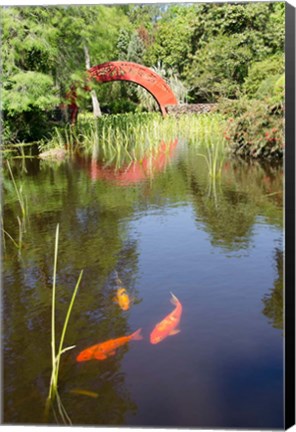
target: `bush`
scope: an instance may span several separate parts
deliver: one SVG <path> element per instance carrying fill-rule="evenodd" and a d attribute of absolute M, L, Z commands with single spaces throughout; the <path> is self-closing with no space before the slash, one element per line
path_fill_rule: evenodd
<path fill-rule="evenodd" d="M 249 100 L 245 98 L 238 101 L 223 101 L 219 103 L 217 110 L 228 117 L 227 127 L 224 133 L 224 137 L 230 144 L 233 153 L 244 157 L 280 159 L 283 155 L 284 141 L 284 108 L 282 103 L 274 103 L 273 99 L 269 98 L 265 100 Z"/>
<path fill-rule="evenodd" d="M 34 142 L 44 138 L 49 137 L 56 123 L 50 120 L 50 112 L 44 112 L 37 109 L 31 109 L 33 110 L 22 112 L 17 115 L 10 115 L 4 111 L 3 114 L 3 141 L 4 145 L 13 144 L 20 142 Z"/>

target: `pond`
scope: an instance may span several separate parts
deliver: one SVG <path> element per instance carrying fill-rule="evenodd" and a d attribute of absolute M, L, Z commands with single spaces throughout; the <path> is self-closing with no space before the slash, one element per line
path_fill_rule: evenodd
<path fill-rule="evenodd" d="M 283 171 L 281 166 L 267 166 L 230 159 L 224 161 L 221 177 L 209 177 L 206 161 L 195 146 L 176 141 L 163 146 L 158 155 L 116 170 L 90 158 L 79 157 L 52 163 L 34 158 L 11 163 L 15 181 L 27 206 L 23 216 L 9 175 L 4 165 L 3 242 L 3 421 L 7 424 L 40 424 L 44 422 L 44 410 L 51 373 L 51 306 L 55 233 L 58 222 L 60 227 L 57 274 L 57 298 L 56 327 L 60 334 L 69 302 L 80 272 L 84 270 L 67 331 L 65 343 L 76 347 L 63 354 L 60 367 L 59 394 L 73 425 L 114 425 L 217 428 L 283 428 L 283 346 L 282 323 L 283 249 Z M 104 360 L 76 361 L 80 352 L 96 344 L 131 334 L 140 328 L 143 340 L 129 340 Z M 171 292 L 181 302 L 182 312 L 172 334 L 156 344 L 151 344 L 150 335 L 155 326 L 174 310 Z M 130 307 L 124 311 L 114 300 L 119 287 L 124 287 L 131 301 Z M 57 423 L 52 414 L 47 423 Z"/>

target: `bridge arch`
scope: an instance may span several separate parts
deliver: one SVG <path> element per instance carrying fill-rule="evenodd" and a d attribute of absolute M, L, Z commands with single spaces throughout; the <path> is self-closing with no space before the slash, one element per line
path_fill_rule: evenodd
<path fill-rule="evenodd" d="M 91 67 L 87 72 L 90 78 L 95 79 L 99 82 L 107 82 L 120 80 L 133 82 L 143 87 L 153 96 L 157 103 L 164 117 L 166 114 L 166 105 L 175 105 L 178 103 L 176 98 L 170 87 L 168 85 L 157 73 L 150 69 L 137 63 L 121 61 L 111 61 Z"/>

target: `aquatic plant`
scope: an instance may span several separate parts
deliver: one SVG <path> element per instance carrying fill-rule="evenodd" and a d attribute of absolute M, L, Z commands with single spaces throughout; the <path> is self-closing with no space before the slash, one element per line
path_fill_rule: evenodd
<path fill-rule="evenodd" d="M 8 160 L 7 159 L 6 163 L 11 177 L 16 194 L 18 202 L 20 206 L 22 215 L 24 218 L 27 214 L 27 204 L 26 199 L 22 192 L 22 187 L 18 188 L 17 184 L 16 183 Z"/>
<path fill-rule="evenodd" d="M 56 285 L 57 263 L 58 253 L 59 231 L 59 224 L 57 224 L 55 237 L 54 260 L 53 274 L 52 295 L 51 324 L 51 343 L 52 365 L 52 370 L 48 395 L 46 405 L 46 416 L 48 416 L 49 408 L 56 399 L 59 412 L 62 419 L 65 423 L 70 423 L 70 420 L 64 408 L 58 392 L 58 379 L 61 355 L 66 352 L 74 348 L 75 346 L 64 347 L 64 341 L 70 317 L 79 286 L 83 275 L 83 270 L 81 270 L 68 307 L 62 330 L 60 340 L 56 351 L 56 327 L 55 323 L 56 307 Z"/>
<path fill-rule="evenodd" d="M 22 186 L 18 187 L 15 180 L 13 173 L 8 160 L 6 162 L 8 169 L 13 185 L 14 190 L 17 197 L 17 201 L 19 204 L 21 211 L 21 218 L 18 216 L 16 217 L 17 219 L 19 230 L 18 243 L 4 228 L 4 223 L 2 218 L 1 228 L 3 237 L 3 245 L 5 249 L 5 235 L 11 240 L 16 248 L 20 251 L 22 247 L 22 242 L 23 234 L 26 230 L 26 218 L 28 213 L 27 208 L 28 208 L 26 196 L 23 193 Z"/>
<path fill-rule="evenodd" d="M 168 142 L 177 138 L 199 147 L 205 140 L 213 148 L 217 141 L 223 140 L 224 120 L 220 114 L 206 114 L 194 115 L 190 114 L 178 117 L 170 116 L 164 118 L 158 113 L 128 113 L 103 116 L 97 119 L 81 116 L 76 126 L 67 126 L 64 130 L 57 130 L 49 145 L 55 145 L 69 147 L 78 154 L 97 156 L 96 158 L 109 165 L 121 166 L 135 160 L 139 161 L 150 152 L 155 152 L 161 141 Z"/>
<path fill-rule="evenodd" d="M 203 152 L 198 154 L 206 160 L 208 169 L 208 173 L 211 178 L 215 179 L 221 176 L 222 169 L 226 154 L 229 150 L 229 146 L 224 136 L 222 136 L 221 129 L 222 122 L 217 122 L 217 120 L 213 120 L 211 116 L 203 118 L 204 123 L 200 129 L 199 133 L 200 135 L 200 148 Z"/>

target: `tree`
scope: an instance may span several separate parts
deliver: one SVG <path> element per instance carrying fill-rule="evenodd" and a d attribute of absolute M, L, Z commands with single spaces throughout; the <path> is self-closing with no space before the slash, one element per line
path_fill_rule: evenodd
<path fill-rule="evenodd" d="M 144 58 L 146 63 L 150 66 L 157 65 L 160 61 L 165 68 L 171 68 L 179 74 L 181 75 L 190 60 L 190 56 L 192 51 L 191 40 L 195 28 L 194 23 L 195 10 L 193 7 L 175 6 L 168 9 L 161 19 L 156 23 L 152 32 L 153 43 L 148 47 L 147 52 Z"/>
<path fill-rule="evenodd" d="M 59 90 L 55 78 L 54 71 L 58 56 L 57 42 L 58 30 L 52 24 L 52 9 L 44 7 L 27 8 L 7 7 L 2 10 L 2 83 L 2 104 L 4 127 L 4 140 L 13 141 L 39 139 L 48 132 L 48 117 L 47 113 L 57 105 L 59 100 Z"/>
<path fill-rule="evenodd" d="M 66 6 L 56 7 L 6 7 L 2 11 L 3 36 L 2 40 L 3 82 L 2 103 L 5 137 L 8 141 L 33 140 L 41 138 L 50 125 L 49 118 L 49 113 L 62 101 L 74 81 L 78 86 L 77 93 L 85 93 L 86 78 L 85 69 L 91 65 L 91 60 L 97 64 L 109 60 L 116 59 L 116 42 L 119 30 L 127 20 L 124 9 L 120 7 L 99 6 L 70 7 Z M 93 102 L 96 103 L 93 90 L 91 94 Z M 97 102 L 96 111 L 97 115 L 99 106 Z"/>
<path fill-rule="evenodd" d="M 166 7 L 154 24 L 151 30 L 151 37 L 153 41 L 149 46 L 144 57 L 146 64 L 151 66 L 161 62 L 166 69 L 173 68 L 178 77 L 186 81 L 192 89 L 191 96 L 194 101 L 212 101 L 221 96 L 236 97 L 242 89 L 242 84 L 247 76 L 250 64 L 264 59 L 277 53 L 283 52 L 284 40 L 284 3 L 211 4 L 206 3 L 191 5 L 174 5 Z"/>
<path fill-rule="evenodd" d="M 249 97 L 262 97 L 262 92 L 265 96 L 268 92 L 268 86 L 273 88 L 276 82 L 284 72 L 284 57 L 283 53 L 278 53 L 265 59 L 261 61 L 252 63 L 249 69 L 248 76 L 247 76 L 243 85 L 243 89 Z M 263 82 L 266 84 L 264 86 L 267 90 L 266 92 L 262 86 Z"/>
<path fill-rule="evenodd" d="M 222 35 L 214 38 L 202 48 L 199 50 L 187 72 L 187 81 L 192 89 L 191 95 L 196 100 L 214 102 L 220 97 L 236 98 L 239 94 L 241 87 L 248 72 L 248 67 L 252 57 L 251 49 L 245 44 L 243 35 L 235 35 L 231 36 Z"/>
<path fill-rule="evenodd" d="M 194 37 L 196 51 L 192 57 L 192 61 L 186 69 L 189 84 L 193 87 L 192 97 L 213 101 L 222 95 L 233 98 L 238 96 L 241 91 L 244 81 L 248 75 L 250 65 L 257 61 L 261 61 L 276 53 L 283 53 L 284 9 L 284 4 L 277 5 L 273 3 L 250 3 L 246 4 L 219 4 L 206 8 L 199 4 L 196 10 L 205 16 L 200 17 L 202 33 L 198 30 Z"/>
<path fill-rule="evenodd" d="M 59 37 L 63 61 L 59 68 L 60 73 L 59 75 L 65 82 L 70 78 L 78 84 L 80 83 L 80 93 L 78 87 L 78 94 L 83 95 L 86 82 L 85 70 L 94 65 L 102 63 L 111 60 L 116 59 L 116 42 L 121 26 L 124 26 L 127 19 L 121 7 L 110 7 L 97 5 L 95 6 L 83 6 L 75 7 L 73 6 L 59 9 L 60 17 L 60 35 Z M 87 83 L 92 88 L 91 93 L 93 108 L 95 116 L 101 115 L 99 105 L 94 88 L 94 84 Z"/>

